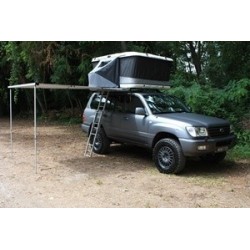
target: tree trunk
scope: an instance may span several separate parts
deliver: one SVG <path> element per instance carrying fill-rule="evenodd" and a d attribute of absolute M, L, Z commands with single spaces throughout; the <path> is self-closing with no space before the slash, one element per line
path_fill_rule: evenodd
<path fill-rule="evenodd" d="M 199 77 L 202 71 L 201 62 L 201 45 L 200 43 L 202 42 L 197 42 L 196 45 L 198 45 L 198 49 L 196 52 L 196 47 L 192 41 L 190 41 L 189 43 L 188 41 L 190 52 L 191 52 L 191 56 L 193 64 L 194 64 L 197 75 Z"/>
<path fill-rule="evenodd" d="M 44 105 L 46 112 L 48 110 L 47 101 L 45 93 L 45 92 L 44 88 L 42 92 L 43 93 L 43 97 Z"/>
<path fill-rule="evenodd" d="M 70 95 L 69 91 L 67 89 L 67 95 L 71 108 L 71 115 L 75 114 L 74 113 L 74 106 L 72 101 Z"/>

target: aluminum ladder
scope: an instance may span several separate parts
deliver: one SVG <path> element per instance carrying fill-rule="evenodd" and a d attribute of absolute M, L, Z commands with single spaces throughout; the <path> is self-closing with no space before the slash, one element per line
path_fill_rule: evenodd
<path fill-rule="evenodd" d="M 101 121 L 103 113 L 105 110 L 109 94 L 109 92 L 102 91 L 100 94 L 100 98 L 96 112 L 94 117 L 89 135 L 86 148 L 85 150 L 84 157 L 92 157 L 92 155 L 95 143 L 96 143 L 97 135 L 99 131 L 101 123 Z"/>

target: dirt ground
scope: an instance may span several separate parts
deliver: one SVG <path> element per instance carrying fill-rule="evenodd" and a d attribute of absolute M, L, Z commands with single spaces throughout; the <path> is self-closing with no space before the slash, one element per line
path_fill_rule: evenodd
<path fill-rule="evenodd" d="M 141 208 L 170 207 L 250 207 L 250 160 L 235 162 L 227 160 L 217 165 L 206 165 L 198 161 L 189 161 L 182 175 L 165 175 L 158 172 L 151 158 L 151 153 L 146 150 L 128 146 L 112 145 L 110 155 L 103 156 L 95 155 L 91 158 L 84 158 L 84 151 L 87 139 L 85 135 L 81 130 L 79 125 L 68 126 L 45 124 L 38 123 L 37 156 L 37 174 L 35 168 L 35 160 L 33 134 L 33 121 L 13 120 L 13 154 L 11 149 L 9 129 L 9 120 L 0 118 L 0 207 L 40 207 L 84 207 L 137 207 Z"/>

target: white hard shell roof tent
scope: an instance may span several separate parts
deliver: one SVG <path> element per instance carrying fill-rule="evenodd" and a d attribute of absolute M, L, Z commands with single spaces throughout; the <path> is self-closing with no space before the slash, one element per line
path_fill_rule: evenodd
<path fill-rule="evenodd" d="M 30 83 L 14 85 L 9 86 L 10 92 L 10 130 L 11 152 L 13 157 L 13 135 L 12 130 L 13 126 L 12 103 L 12 90 L 18 88 L 29 89 L 33 89 L 34 93 L 34 138 L 35 170 L 37 174 L 37 104 L 36 99 L 37 93 L 37 89 L 79 90 L 102 91 L 127 91 L 132 88 L 154 88 L 163 89 L 170 88 L 169 80 L 171 67 L 173 60 L 169 58 L 146 53 L 132 52 L 123 52 L 125 53 L 120 53 L 103 56 L 92 59 L 93 69 L 88 75 L 89 82 L 89 86 L 41 83 Z"/>
<path fill-rule="evenodd" d="M 169 58 L 155 55 L 151 54 L 134 52 L 125 52 L 94 58 L 92 59 L 93 69 L 88 75 L 89 81 L 89 87 L 123 88 L 152 88 L 165 87 L 169 86 L 170 71 L 173 60 Z"/>

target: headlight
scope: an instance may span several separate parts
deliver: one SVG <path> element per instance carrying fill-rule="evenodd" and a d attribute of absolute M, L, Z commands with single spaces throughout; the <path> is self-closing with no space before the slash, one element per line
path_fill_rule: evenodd
<path fill-rule="evenodd" d="M 187 130 L 189 134 L 193 137 L 203 137 L 208 136 L 208 133 L 206 128 L 204 127 L 186 127 Z"/>

